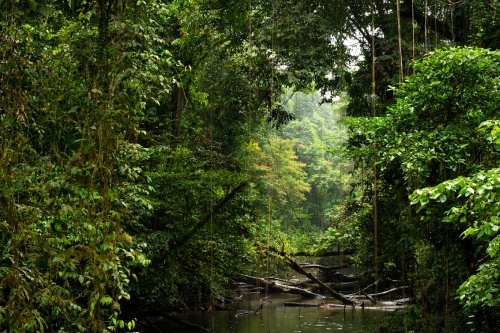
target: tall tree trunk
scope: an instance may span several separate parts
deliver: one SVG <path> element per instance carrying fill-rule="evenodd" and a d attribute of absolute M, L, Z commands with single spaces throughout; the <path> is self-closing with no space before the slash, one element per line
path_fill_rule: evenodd
<path fill-rule="evenodd" d="M 181 72 L 181 74 L 177 85 L 174 86 L 172 100 L 173 98 L 173 104 L 171 116 L 172 125 L 171 128 L 172 141 L 170 146 L 171 146 L 172 151 L 175 151 L 179 145 L 180 142 L 181 126 L 180 127 L 183 117 L 185 108 L 188 102 L 187 95 L 188 88 L 190 83 L 190 79 L 186 79 Z M 185 52 L 182 52 L 180 59 L 184 66 L 189 67 L 192 62 Z"/>

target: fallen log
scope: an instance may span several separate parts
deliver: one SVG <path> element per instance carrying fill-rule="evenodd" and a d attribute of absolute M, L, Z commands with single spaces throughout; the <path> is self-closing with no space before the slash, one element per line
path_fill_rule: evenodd
<path fill-rule="evenodd" d="M 377 297 L 386 295 L 391 293 L 397 291 L 409 288 L 408 286 L 400 286 L 402 287 L 398 287 L 387 290 L 382 292 L 371 294 L 368 295 L 372 297 Z"/>
<path fill-rule="evenodd" d="M 347 297 L 340 293 L 334 290 L 318 279 L 310 273 L 306 272 L 297 262 L 292 259 L 288 257 L 287 259 L 291 268 L 297 272 L 307 277 L 315 282 L 319 285 L 325 290 L 329 292 L 334 298 L 340 301 L 344 304 L 349 304 L 347 305 L 355 306 L 356 302 L 349 299 Z"/>
<path fill-rule="evenodd" d="M 411 298 L 405 298 L 397 300 L 396 301 L 396 305 L 404 305 L 413 304 L 414 302 L 415 301 Z"/>
<path fill-rule="evenodd" d="M 279 251 L 279 250 L 271 246 L 263 246 L 262 244 L 256 243 L 256 245 L 265 250 L 272 252 L 281 259 L 285 259 L 288 263 L 289 267 L 298 273 L 307 277 L 322 287 L 323 289 L 331 294 L 331 296 L 340 301 L 344 304 L 355 306 L 356 302 L 348 298 L 341 293 L 334 290 L 318 279 L 310 273 L 303 268 L 294 260 L 283 251 Z"/>
<path fill-rule="evenodd" d="M 399 299 L 391 301 L 385 301 L 381 302 L 382 305 L 389 306 L 401 306 L 411 304 L 413 301 L 413 299 L 409 298 L 401 298 L 403 299 Z"/>
<path fill-rule="evenodd" d="M 336 304 L 333 303 L 326 305 L 331 308 L 340 308 L 345 309 L 346 307 L 346 305 L 344 304 Z"/>
<path fill-rule="evenodd" d="M 374 304 L 378 303 L 377 302 L 375 298 L 381 296 L 387 295 L 393 292 L 409 288 L 408 286 L 403 286 L 394 288 L 380 292 L 370 294 L 366 293 L 366 290 L 378 284 L 380 281 L 384 281 L 386 279 L 382 279 L 377 281 L 369 286 L 362 289 L 358 292 L 348 295 L 347 294 L 348 297 L 357 298 L 359 294 L 363 295 L 367 298 Z"/>
<path fill-rule="evenodd" d="M 326 266 L 321 265 L 317 264 L 300 264 L 301 267 L 305 269 L 318 269 L 322 275 L 321 281 L 328 282 L 336 281 L 341 282 L 356 281 L 358 280 L 357 276 L 350 275 L 346 275 L 337 270 L 344 268 L 349 267 L 348 265 Z"/>
<path fill-rule="evenodd" d="M 332 289 L 336 291 L 349 290 L 354 290 L 357 285 L 357 282 L 346 282 L 344 283 L 323 283 L 327 286 Z M 317 287 L 312 289 L 315 289 L 322 287 L 320 286 L 315 286 Z M 350 297 L 348 296 L 346 295 L 346 297 Z"/>
<path fill-rule="evenodd" d="M 259 278 L 243 274 L 238 274 L 235 278 L 249 284 L 254 284 L 258 286 L 266 286 L 270 291 L 277 292 L 296 294 L 308 297 L 318 298 L 322 298 L 323 296 L 312 292 L 302 288 L 297 287 L 293 285 L 284 284 L 273 281 L 269 281 L 269 279 Z"/>
<path fill-rule="evenodd" d="M 362 294 L 374 304 L 378 303 L 377 302 L 377 300 L 372 296 L 377 296 L 378 294 L 373 295 L 367 294 L 367 290 L 375 286 L 379 286 L 382 282 L 388 281 L 393 282 L 397 282 L 399 281 L 392 280 L 386 277 L 384 277 L 380 279 L 360 290 L 359 292 L 351 294 L 348 296 L 355 297 L 356 297 L 356 295 Z"/>
<path fill-rule="evenodd" d="M 360 290 L 360 293 L 364 293 L 369 289 L 374 287 L 377 286 L 377 287 L 381 285 L 385 282 L 395 283 L 399 283 L 399 281 L 397 280 L 393 280 L 389 278 L 385 277 L 383 277 L 379 279 L 371 284 Z"/>
<path fill-rule="evenodd" d="M 354 275 L 345 275 L 341 273 L 337 272 L 333 274 L 332 273 L 332 277 L 339 281 L 344 282 L 354 282 L 358 281 L 358 277 Z"/>
<path fill-rule="evenodd" d="M 396 310 L 399 307 L 394 305 L 373 306 L 366 306 L 364 302 L 361 302 L 360 305 L 361 311 L 363 311 L 366 309 L 373 310 L 392 311 Z M 337 309 L 341 309 L 346 310 L 346 306 L 341 304 L 328 304 L 326 305 L 328 308 Z M 353 312 L 356 309 L 352 308 Z"/>
<path fill-rule="evenodd" d="M 300 264 L 302 268 L 315 268 L 324 271 L 329 271 L 338 270 L 344 268 L 350 267 L 350 265 L 346 264 L 342 265 L 330 266 L 325 266 L 317 264 Z"/>
<path fill-rule="evenodd" d="M 377 300 L 368 294 L 366 292 L 363 288 L 361 291 L 361 294 L 362 292 L 364 296 L 365 296 L 374 304 L 378 303 L 377 302 Z"/>
<path fill-rule="evenodd" d="M 273 281 L 277 281 L 278 283 L 282 282 L 283 284 L 292 285 L 297 287 L 301 284 L 300 283 L 294 282 L 290 280 L 281 279 L 276 277 L 269 277 L 268 280 Z"/>
<path fill-rule="evenodd" d="M 293 307 L 318 307 L 322 305 L 320 304 L 307 303 L 295 302 L 284 302 L 284 306 Z"/>

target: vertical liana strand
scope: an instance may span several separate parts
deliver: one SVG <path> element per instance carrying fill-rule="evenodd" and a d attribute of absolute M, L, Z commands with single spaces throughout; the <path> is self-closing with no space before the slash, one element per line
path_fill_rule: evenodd
<path fill-rule="evenodd" d="M 424 48 L 425 52 L 427 52 L 428 32 L 428 11 L 427 13 L 428 7 L 428 0 L 425 0 L 424 17 Z"/>
<path fill-rule="evenodd" d="M 373 187 L 373 215 L 374 237 L 374 259 L 375 277 L 375 281 L 379 280 L 378 279 L 378 227 L 377 204 L 377 172 L 376 159 L 373 165 L 374 172 Z M 376 57 L 375 50 L 375 5 L 374 0 L 372 0 L 371 5 L 371 31 L 372 65 L 372 90 L 371 99 L 372 113 L 373 117 L 376 117 L 376 100 L 375 77 L 375 61 Z M 375 285 L 375 293 L 378 293 L 378 282 Z"/>
<path fill-rule="evenodd" d="M 400 8 L 400 4 L 399 0 L 396 1 L 397 19 L 398 39 L 399 60 L 399 83 L 401 84 L 403 81 L 404 74 L 403 61 L 402 44 L 401 27 Z"/>
<path fill-rule="evenodd" d="M 210 103 L 210 130 L 209 134 L 210 154 L 209 162 L 210 164 L 210 198 L 209 202 L 210 208 L 210 254 L 211 258 L 210 265 L 210 292 L 209 309 L 212 332 L 215 332 L 215 322 L 214 318 L 215 310 L 213 286 L 214 284 L 214 248 L 213 225 L 213 195 L 214 191 L 213 178 L 213 110 L 212 103 Z M 211 93 L 210 98 L 214 95 Z"/>
<path fill-rule="evenodd" d="M 450 2 L 449 8 L 450 6 L 450 16 L 451 28 L 452 42 L 452 46 L 455 46 L 455 35 L 454 12 L 454 8 L 455 4 L 451 3 Z"/>
<path fill-rule="evenodd" d="M 435 0 L 434 7 L 434 14 L 433 12 L 434 18 L 434 32 L 435 44 L 435 48 L 438 48 L 438 33 L 437 24 L 438 14 L 437 16 L 438 11 L 437 4 L 437 0 Z"/>
<path fill-rule="evenodd" d="M 398 0 L 396 2 L 397 25 L 398 35 L 398 40 L 399 62 L 399 84 L 403 84 L 404 74 L 404 67 L 403 60 L 402 43 L 401 24 L 401 20 L 400 1 Z M 414 30 L 413 21 L 414 15 L 413 0 L 412 1 L 412 56 L 414 59 Z M 402 267 L 403 273 L 403 277 L 405 277 L 405 261 L 406 249 L 403 250 Z M 407 322 L 406 317 L 406 311 L 404 315 L 405 331 L 406 329 Z M 405 292 L 403 288 L 403 300 L 405 297 Z"/>
<path fill-rule="evenodd" d="M 253 46 L 252 35 L 253 31 L 252 20 L 252 0 L 248 0 L 248 51 L 247 49 L 249 65 L 248 66 L 248 73 L 247 82 L 249 89 L 248 88 L 247 101 L 248 104 L 246 118 L 247 116 L 247 133 L 249 148 L 253 140 L 252 132 L 252 128 L 251 124 L 252 120 L 253 94 L 253 90 L 252 86 L 253 82 L 251 81 L 253 73 L 252 44 Z M 251 179 L 253 174 L 251 160 L 247 157 L 246 163 L 247 179 Z M 260 259 L 260 255 L 255 251 L 255 271 L 257 277 L 261 268 Z M 256 277 L 256 286 L 260 287 L 260 280 Z M 258 242 L 257 233 L 254 236 L 254 243 Z"/>
<path fill-rule="evenodd" d="M 274 63 L 275 59 L 274 48 L 275 11 L 275 1 L 273 0 L 272 3 L 271 31 L 271 54 L 269 58 L 270 63 L 271 67 L 270 90 L 269 115 L 271 123 L 271 127 L 270 132 L 272 131 L 273 113 L 274 87 Z M 269 278 L 270 256 L 270 244 L 271 222 L 271 189 L 269 186 L 268 199 L 268 222 L 267 245 L 267 252 L 266 275 L 266 291 L 265 296 L 268 297 L 269 289 Z M 273 156 L 272 151 L 272 146 L 271 141 L 269 141 L 271 156 Z M 274 173 L 275 168 L 273 167 L 271 178 Z"/>
<path fill-rule="evenodd" d="M 448 333 L 449 313 L 449 245 L 450 247 L 449 241 L 449 237 L 447 233 L 446 238 L 446 245 L 445 249 L 446 251 L 445 255 L 446 261 L 446 285 L 445 306 L 445 324 L 444 333 Z"/>
<path fill-rule="evenodd" d="M 371 87 L 371 98 L 372 116 L 375 117 L 376 115 L 376 100 L 375 77 L 375 57 L 376 59 L 375 50 L 375 23 L 374 14 L 375 8 L 374 0 L 372 0 L 371 13 L 371 49 L 372 53 L 371 74 L 371 80 L 372 78 Z"/>
<path fill-rule="evenodd" d="M 414 4 L 414 0 L 412 0 L 412 5 L 411 3 L 412 9 L 411 7 L 412 19 L 412 59 L 414 62 L 415 58 L 415 19 Z M 415 70 L 413 65 L 413 74 L 415 74 Z"/>
<path fill-rule="evenodd" d="M 252 0 L 248 0 L 248 62 L 249 60 L 248 67 L 248 86 L 252 88 L 252 83 L 250 80 L 253 72 L 252 49 L 253 42 L 252 37 L 252 28 L 253 30 L 252 23 Z M 252 103 L 253 99 L 252 96 L 253 92 L 251 88 L 248 91 L 248 99 L 247 104 L 248 102 L 247 114 L 248 130 L 249 144 L 252 137 Z"/>
<path fill-rule="evenodd" d="M 347 21 L 344 17 L 345 9 L 345 4 L 344 0 L 342 0 L 340 4 L 340 20 L 341 24 L 339 41 L 340 45 L 339 59 L 340 59 L 340 91 L 340 100 L 342 101 L 343 94 L 342 90 L 344 87 L 344 78 L 345 60 L 344 56 L 345 50 L 345 46 L 344 42 L 345 36 L 345 29 Z M 340 185 L 339 194 L 339 203 L 342 208 L 343 202 L 343 193 L 342 170 L 342 155 L 340 155 L 340 161 L 338 166 L 339 172 Z M 340 271 L 342 274 L 343 262 L 343 245 L 342 238 L 340 238 L 340 258 L 339 256 Z M 343 233 L 343 217 L 340 213 L 339 226 L 339 230 L 342 235 Z M 342 276 L 341 282 L 343 282 L 343 274 Z M 322 232 L 323 230 L 323 224 L 322 226 Z"/>

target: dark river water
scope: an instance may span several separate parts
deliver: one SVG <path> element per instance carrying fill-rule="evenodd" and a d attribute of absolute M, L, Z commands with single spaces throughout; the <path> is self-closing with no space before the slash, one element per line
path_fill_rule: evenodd
<path fill-rule="evenodd" d="M 333 299 L 325 299 L 305 300 L 300 296 L 287 294 L 271 295 L 268 301 L 263 303 L 262 313 L 258 314 L 235 316 L 235 314 L 245 311 L 254 311 L 259 307 L 261 295 L 257 294 L 249 294 L 244 296 L 243 302 L 229 304 L 226 310 L 216 311 L 212 319 L 207 311 L 195 311 L 182 314 L 183 319 L 196 324 L 213 328 L 214 333 L 312 333 L 339 332 L 354 333 L 365 332 L 373 318 L 385 314 L 383 310 L 364 309 L 358 308 L 353 310 L 347 306 L 346 311 L 342 308 L 316 307 L 285 307 L 283 302 L 307 302 L 316 304 L 322 302 L 333 303 Z M 184 327 L 168 321 L 155 323 L 165 333 L 192 333 L 201 331 Z"/>

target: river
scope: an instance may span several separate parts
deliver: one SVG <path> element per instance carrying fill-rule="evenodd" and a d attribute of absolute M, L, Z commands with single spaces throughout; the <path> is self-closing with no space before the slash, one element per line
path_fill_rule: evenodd
<path fill-rule="evenodd" d="M 215 312 L 212 319 L 208 311 L 191 311 L 181 315 L 184 320 L 204 326 L 213 328 L 213 332 L 218 333 L 317 333 L 336 332 L 355 333 L 364 332 L 373 318 L 384 314 L 384 310 L 364 309 L 359 308 L 353 309 L 349 308 L 311 307 L 293 307 L 283 306 L 284 302 L 334 303 L 334 299 L 304 299 L 300 296 L 285 294 L 272 294 L 268 300 L 264 302 L 261 314 L 256 314 L 235 316 L 235 314 L 245 311 L 254 312 L 260 305 L 261 294 L 246 294 L 241 302 L 227 305 L 227 310 L 220 310 Z M 199 333 L 200 331 L 184 327 L 168 321 L 155 323 L 164 333 Z"/>

